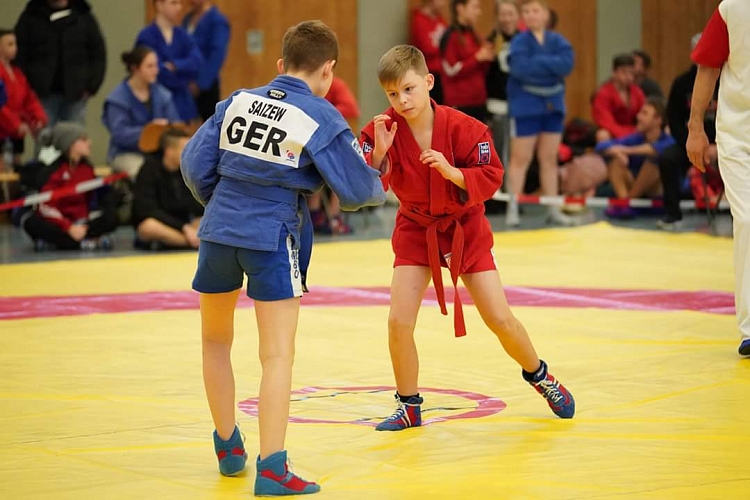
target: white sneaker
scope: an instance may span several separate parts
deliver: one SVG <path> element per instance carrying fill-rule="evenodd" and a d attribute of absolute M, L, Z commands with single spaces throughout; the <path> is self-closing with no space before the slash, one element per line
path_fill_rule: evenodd
<path fill-rule="evenodd" d="M 519 208 L 517 203 L 513 197 L 508 203 L 506 211 L 506 217 L 505 221 L 506 227 L 516 227 L 520 225 L 520 221 Z"/>
<path fill-rule="evenodd" d="M 569 216 L 564 214 L 559 207 L 554 207 L 549 207 L 547 218 L 547 223 L 555 225 L 566 226 L 575 226 L 575 220 Z"/>

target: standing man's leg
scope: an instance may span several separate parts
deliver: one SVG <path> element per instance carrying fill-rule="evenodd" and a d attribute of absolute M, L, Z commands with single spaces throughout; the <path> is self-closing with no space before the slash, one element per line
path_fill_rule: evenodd
<path fill-rule="evenodd" d="M 741 355 L 750 356 L 750 147 L 737 144 L 719 143 L 718 147 L 720 171 L 725 185 L 727 199 L 730 204 L 733 221 L 735 288 L 735 297 L 737 321 L 741 337 L 741 342 L 739 351 Z"/>
<path fill-rule="evenodd" d="M 682 219 L 682 212 L 680 208 L 680 188 L 682 179 L 690 164 L 685 148 L 679 144 L 675 144 L 664 151 L 658 160 L 659 173 L 663 190 L 663 197 L 665 212 L 665 217 L 656 224 L 663 229 L 675 229 L 678 224 Z"/>
<path fill-rule="evenodd" d="M 83 126 L 85 126 L 86 103 L 87 99 L 82 99 L 75 101 L 64 100 L 61 109 L 59 120 L 62 121 L 70 121 L 78 123 Z"/>

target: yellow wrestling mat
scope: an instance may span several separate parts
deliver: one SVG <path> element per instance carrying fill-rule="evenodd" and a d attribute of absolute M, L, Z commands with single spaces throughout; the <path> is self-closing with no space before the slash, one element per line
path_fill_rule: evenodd
<path fill-rule="evenodd" d="M 525 324 L 540 354 L 576 397 L 577 413 L 573 420 L 561 421 L 520 377 L 520 370 L 486 329 L 472 305 L 465 306 L 468 337 L 454 339 L 451 322 L 428 300 L 417 323 L 426 426 L 397 433 L 376 433 L 371 424 L 393 412 L 391 371 L 387 347 L 387 294 L 392 256 L 388 240 L 319 244 L 314 251 L 310 294 L 301 312 L 288 447 L 297 473 L 322 485 L 321 499 L 750 499 L 747 451 L 750 444 L 750 362 L 736 355 L 738 339 L 732 308 L 732 241 L 698 234 L 671 234 L 615 228 L 601 223 L 586 227 L 496 234 L 495 254 L 515 312 Z M 211 441 L 212 426 L 202 386 L 199 315 L 190 283 L 197 255 L 182 253 L 2 266 L 0 301 L 0 499 L 235 499 L 252 497 L 257 434 L 254 411 L 260 372 L 253 312 L 246 300 L 238 311 L 234 357 L 239 405 L 237 414 L 251 457 L 245 477 L 220 477 Z"/>

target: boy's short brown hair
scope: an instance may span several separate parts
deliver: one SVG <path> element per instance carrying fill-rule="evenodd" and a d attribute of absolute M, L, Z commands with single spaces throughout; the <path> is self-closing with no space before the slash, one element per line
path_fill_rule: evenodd
<path fill-rule="evenodd" d="M 663 131 L 668 124 L 667 117 L 667 106 L 665 101 L 662 97 L 652 96 L 646 99 L 644 106 L 651 106 L 654 110 L 657 116 L 661 118 L 661 127 Z"/>
<path fill-rule="evenodd" d="M 333 30 L 321 21 L 305 21 L 289 28 L 284 35 L 282 41 L 282 57 L 285 70 L 297 70 L 311 73 L 316 71 L 328 61 L 337 60 L 339 51 L 337 36 Z"/>
<path fill-rule="evenodd" d="M 420 50 L 411 45 L 399 45 L 389 49 L 381 58 L 377 70 L 378 78 L 381 84 L 391 83 L 400 81 L 411 68 L 418 74 L 423 76 L 428 74 L 428 70 L 424 55 Z"/>

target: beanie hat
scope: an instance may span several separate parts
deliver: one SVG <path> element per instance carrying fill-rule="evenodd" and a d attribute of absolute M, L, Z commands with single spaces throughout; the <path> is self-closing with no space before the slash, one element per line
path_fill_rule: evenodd
<path fill-rule="evenodd" d="M 41 143 L 45 146 L 51 146 L 62 153 L 67 154 L 71 146 L 79 139 L 89 137 L 84 127 L 75 122 L 58 122 L 55 126 L 50 129 L 45 130 L 40 136 Z"/>

